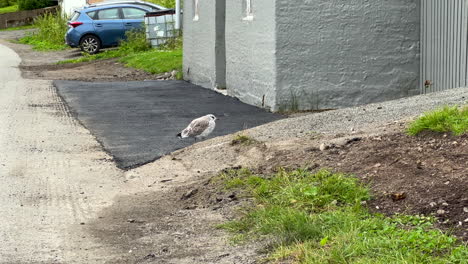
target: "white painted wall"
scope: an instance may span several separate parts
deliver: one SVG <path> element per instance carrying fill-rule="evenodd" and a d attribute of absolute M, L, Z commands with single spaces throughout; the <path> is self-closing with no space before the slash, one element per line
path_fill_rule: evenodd
<path fill-rule="evenodd" d="M 86 5 L 86 0 L 61 0 L 60 3 L 61 9 L 63 14 L 69 17 L 73 12 L 76 9 L 78 9 Z"/>

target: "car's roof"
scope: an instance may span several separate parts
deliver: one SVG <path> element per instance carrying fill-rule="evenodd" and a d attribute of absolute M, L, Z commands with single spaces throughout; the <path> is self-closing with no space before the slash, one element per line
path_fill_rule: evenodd
<path fill-rule="evenodd" d="M 149 7 L 145 7 L 141 5 L 124 4 L 120 3 L 112 3 L 114 4 L 109 4 L 92 7 L 85 7 L 78 10 L 76 10 L 80 12 L 84 11 L 88 12 L 93 11 L 115 7 L 134 7 L 147 10 L 148 11 L 152 11 Z"/>

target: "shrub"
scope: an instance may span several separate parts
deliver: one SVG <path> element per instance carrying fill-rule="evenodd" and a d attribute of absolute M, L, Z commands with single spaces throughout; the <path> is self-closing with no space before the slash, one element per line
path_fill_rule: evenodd
<path fill-rule="evenodd" d="M 21 10 L 30 10 L 42 8 L 46 7 L 54 5 L 52 4 L 54 3 L 50 0 L 18 0 L 18 9 Z"/>
<path fill-rule="evenodd" d="M 146 38 L 146 35 L 144 30 L 132 30 L 126 32 L 126 40 L 121 41 L 120 44 L 119 50 L 125 53 L 137 52 L 141 52 L 150 50 L 151 46 L 148 42 Z"/>
<path fill-rule="evenodd" d="M 59 14 L 46 13 L 46 14 L 35 19 L 33 23 L 34 27 L 38 28 L 38 31 L 33 34 L 20 39 L 21 43 L 34 45 L 38 49 L 43 50 L 47 50 L 62 49 L 66 47 L 64 43 L 64 36 L 66 32 L 67 28 L 66 19 Z"/>
<path fill-rule="evenodd" d="M 0 8 L 11 6 L 17 3 L 15 2 L 17 1 L 12 0 L 0 0 Z"/>

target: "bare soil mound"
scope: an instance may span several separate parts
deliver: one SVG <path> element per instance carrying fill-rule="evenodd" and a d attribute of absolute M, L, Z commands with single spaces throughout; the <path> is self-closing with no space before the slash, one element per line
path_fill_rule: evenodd
<path fill-rule="evenodd" d="M 374 197 L 369 203 L 369 207 L 372 211 L 390 215 L 398 213 L 433 215 L 438 219 L 439 227 L 456 235 L 464 240 L 468 240 L 468 136 L 455 137 L 450 135 L 428 134 L 416 137 L 409 136 L 402 133 L 393 134 L 363 138 L 352 138 L 332 140 L 318 147 L 311 146 L 306 142 L 296 145 L 296 148 L 278 150 L 261 148 L 272 153 L 264 154 L 270 157 L 260 162 L 257 168 L 252 168 L 258 173 L 267 175 L 275 172 L 278 167 L 286 167 L 290 168 L 307 167 L 314 169 L 326 168 L 355 175 L 370 186 Z M 179 200 L 184 203 L 183 208 L 190 209 L 207 208 L 224 211 L 223 215 L 229 219 L 232 215 L 226 208 L 238 207 L 243 199 L 239 197 L 238 193 L 222 191 L 222 187 L 211 184 L 207 180 L 195 186 L 190 186 L 180 189 L 178 193 L 186 193 L 195 192 L 188 199 Z M 240 152 L 247 152 L 256 147 L 241 147 Z"/>

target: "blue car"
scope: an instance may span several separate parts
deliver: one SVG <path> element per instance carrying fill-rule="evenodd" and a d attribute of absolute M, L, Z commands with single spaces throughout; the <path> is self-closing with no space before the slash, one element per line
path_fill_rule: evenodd
<path fill-rule="evenodd" d="M 115 46 L 119 44 L 119 41 L 125 39 L 125 32 L 129 30 L 140 29 L 143 27 L 145 13 L 155 10 L 148 7 L 131 4 L 112 4 L 93 7 L 87 7 L 75 12 L 68 23 L 69 28 L 65 36 L 66 44 L 72 47 L 80 47 L 82 51 L 91 54 L 95 54 L 102 48 Z"/>

